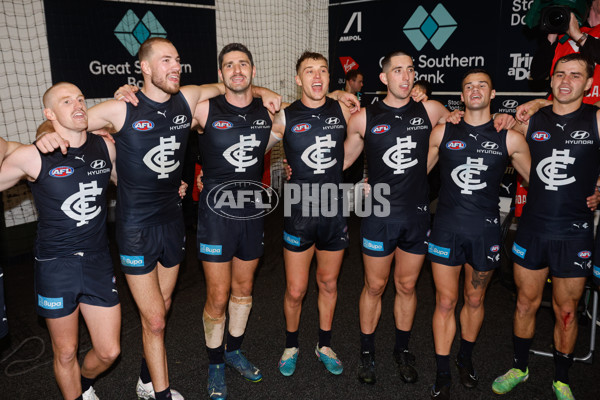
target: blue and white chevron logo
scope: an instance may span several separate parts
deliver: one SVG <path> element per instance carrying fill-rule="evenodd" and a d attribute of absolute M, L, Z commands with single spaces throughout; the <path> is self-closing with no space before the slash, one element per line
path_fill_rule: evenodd
<path fill-rule="evenodd" d="M 439 2 L 430 15 L 422 5 L 417 8 L 403 28 L 403 32 L 418 51 L 422 49 L 429 40 L 438 51 L 442 47 L 457 27 L 457 23 L 442 4 Z"/>
<path fill-rule="evenodd" d="M 132 10 L 128 10 L 117 26 L 114 30 L 115 35 L 132 56 L 136 56 L 142 43 L 150 37 L 167 37 L 167 33 L 151 11 L 146 12 L 141 21 L 138 17 Z"/>

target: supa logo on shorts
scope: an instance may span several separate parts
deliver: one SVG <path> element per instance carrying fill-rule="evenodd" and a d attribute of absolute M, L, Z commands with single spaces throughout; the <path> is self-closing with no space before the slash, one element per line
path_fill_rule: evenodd
<path fill-rule="evenodd" d="M 68 166 L 60 166 L 51 170 L 49 173 L 50 176 L 58 178 L 63 178 L 71 175 L 74 173 L 74 169 L 72 167 Z"/>
<path fill-rule="evenodd" d="M 585 251 L 581 251 L 578 253 L 578 257 L 582 259 L 587 259 L 591 258 L 592 252 L 588 250 L 583 250 Z"/>
<path fill-rule="evenodd" d="M 64 305 L 63 304 L 63 299 L 62 297 L 58 298 L 49 298 L 42 296 L 38 294 L 38 306 L 45 309 L 51 310 L 62 309 Z"/>
<path fill-rule="evenodd" d="M 301 243 L 300 238 L 292 235 L 284 231 L 283 234 L 283 238 L 285 242 L 289 244 L 294 246 L 299 247 Z"/>
<path fill-rule="evenodd" d="M 121 264 L 124 266 L 129 267 L 144 267 L 145 265 L 143 256 L 138 256 L 120 255 Z"/>
<path fill-rule="evenodd" d="M 233 127 L 233 125 L 231 122 L 222 120 L 218 120 L 218 121 L 213 122 L 212 126 L 217 129 L 221 130 L 225 130 L 229 129 Z"/>
<path fill-rule="evenodd" d="M 435 245 L 436 244 L 430 243 L 428 245 L 428 253 L 444 258 L 449 258 L 450 254 L 450 249 Z"/>
<path fill-rule="evenodd" d="M 363 238 L 363 247 L 366 249 L 374 251 L 384 251 L 384 249 L 383 242 L 377 241 L 372 241 L 365 238 Z"/>
<path fill-rule="evenodd" d="M 311 129 L 311 125 L 307 123 L 299 123 L 291 128 L 292 131 L 296 133 L 301 133 L 309 131 Z"/>
<path fill-rule="evenodd" d="M 151 121 L 147 120 L 138 120 L 140 121 L 135 121 L 132 125 L 133 129 L 140 131 L 148 131 L 153 129 L 155 124 Z"/>
<path fill-rule="evenodd" d="M 496 253 L 499 251 L 500 247 L 499 245 L 493 245 L 492 247 L 491 245 L 490 251 Z"/>
<path fill-rule="evenodd" d="M 547 132 L 543 131 L 535 131 L 531 136 L 532 139 L 539 142 L 543 142 L 549 140 L 551 135 Z"/>
<path fill-rule="evenodd" d="M 515 255 L 519 256 L 519 257 L 524 259 L 525 255 L 527 250 L 524 248 L 520 246 L 515 242 L 513 244 L 512 251 Z"/>
<path fill-rule="evenodd" d="M 212 245 L 201 243 L 200 244 L 200 253 L 211 255 L 221 255 L 222 253 L 222 245 Z"/>
<path fill-rule="evenodd" d="M 465 148 L 466 148 L 466 144 L 462 141 L 458 140 L 455 140 L 448 142 L 446 145 L 447 148 L 451 150 L 461 150 Z"/>
<path fill-rule="evenodd" d="M 390 130 L 391 128 L 391 126 L 386 124 L 379 124 L 381 125 L 377 125 L 372 128 L 371 131 L 374 134 L 382 134 Z"/>

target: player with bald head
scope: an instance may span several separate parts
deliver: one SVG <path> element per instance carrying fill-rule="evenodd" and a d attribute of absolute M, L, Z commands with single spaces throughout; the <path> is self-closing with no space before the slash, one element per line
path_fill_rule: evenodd
<path fill-rule="evenodd" d="M 25 178 L 32 191 L 39 216 L 35 255 L 35 288 L 38 314 L 46 319 L 54 353 L 54 373 L 64 399 L 97 399 L 92 385 L 96 377 L 109 368 L 120 352 L 120 307 L 106 231 L 107 202 L 106 193 L 112 174 L 116 152 L 112 141 L 87 133 L 88 116 L 84 98 L 80 90 L 73 84 L 62 82 L 52 86 L 43 96 L 44 112 L 56 133 L 71 144 L 66 155 L 58 153 L 41 154 L 35 145 L 24 145 L 17 148 L 5 159 L 0 170 L 0 190 L 5 190 Z M 80 311 L 86 323 L 92 342 L 92 349 L 88 351 L 80 368 L 78 361 L 79 315 Z"/>

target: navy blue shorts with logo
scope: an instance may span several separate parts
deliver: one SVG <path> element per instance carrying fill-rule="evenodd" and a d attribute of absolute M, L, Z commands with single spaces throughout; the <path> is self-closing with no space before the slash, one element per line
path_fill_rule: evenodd
<path fill-rule="evenodd" d="M 594 261 L 593 264 L 593 280 L 595 285 L 600 286 L 600 233 L 599 235 L 600 229 L 600 223 L 597 227 L 595 238 L 595 242 L 593 254 Z"/>
<path fill-rule="evenodd" d="M 436 226 L 432 229 L 429 241 L 427 258 L 431 261 L 437 263 L 450 266 L 460 266 L 466 263 L 470 264 L 475 271 L 486 272 L 500 267 L 500 229 L 498 224 L 487 227 L 481 232 L 474 233 L 466 232 L 459 232 Z"/>
<path fill-rule="evenodd" d="M 1 266 L 0 269 L 0 339 L 4 337 L 8 334 L 8 325 L 5 305 L 4 288 L 4 274 Z"/>
<path fill-rule="evenodd" d="M 512 248 L 512 258 L 514 262 L 528 269 L 537 270 L 549 267 L 551 276 L 562 278 L 591 276 L 592 271 L 592 251 L 594 244 L 592 232 L 588 235 L 584 236 L 579 235 L 568 239 L 552 238 L 544 237 L 525 229 L 518 229 Z"/>
<path fill-rule="evenodd" d="M 212 262 L 229 262 L 235 257 L 241 260 L 248 261 L 260 258 L 264 251 L 264 216 L 251 219 L 237 219 L 224 217 L 213 212 L 201 199 L 199 203 L 197 238 L 198 260 Z"/>
<path fill-rule="evenodd" d="M 81 253 L 50 259 L 35 259 L 35 282 L 36 310 L 39 315 L 45 318 L 59 318 L 69 315 L 75 311 L 79 303 L 83 303 L 96 306 L 109 307 L 117 305 L 119 301 L 112 261 L 109 249 L 104 251 L 85 253 Z"/>
<path fill-rule="evenodd" d="M 117 225 L 116 234 L 122 271 L 126 274 L 135 275 L 143 275 L 153 271 L 159 261 L 164 268 L 170 268 L 180 264 L 185 256 L 185 225 L 182 216 L 174 221 L 160 225 L 145 227 L 125 227 Z"/>
<path fill-rule="evenodd" d="M 383 257 L 392 253 L 398 248 L 409 253 L 423 255 L 427 253 L 428 240 L 428 236 L 430 228 L 430 219 L 428 214 L 410 220 L 398 221 L 388 221 L 384 218 L 363 218 L 361 225 L 361 234 L 362 252 L 368 256 L 379 257 Z"/>
<path fill-rule="evenodd" d="M 296 252 L 301 252 L 306 250 L 314 244 L 318 250 L 333 251 L 343 250 L 348 247 L 349 243 L 348 231 L 345 217 L 340 214 L 333 217 L 315 216 L 302 216 L 302 209 L 292 209 L 292 215 L 284 218 L 284 230 L 283 234 L 284 246 L 288 250 Z"/>

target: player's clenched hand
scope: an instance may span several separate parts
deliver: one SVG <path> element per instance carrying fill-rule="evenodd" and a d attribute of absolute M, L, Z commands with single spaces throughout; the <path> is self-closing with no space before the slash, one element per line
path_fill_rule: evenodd
<path fill-rule="evenodd" d="M 36 140 L 35 144 L 39 151 L 43 153 L 51 153 L 60 148 L 61 153 L 66 155 L 69 146 L 69 142 L 61 137 L 58 133 L 54 132 L 47 132 L 42 135 Z"/>
<path fill-rule="evenodd" d="M 115 92 L 114 97 L 117 100 L 121 100 L 130 103 L 135 106 L 137 106 L 139 102 L 138 98 L 137 98 L 136 94 L 139 90 L 138 86 L 130 85 L 123 85 Z"/>

